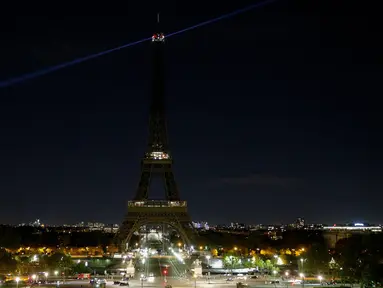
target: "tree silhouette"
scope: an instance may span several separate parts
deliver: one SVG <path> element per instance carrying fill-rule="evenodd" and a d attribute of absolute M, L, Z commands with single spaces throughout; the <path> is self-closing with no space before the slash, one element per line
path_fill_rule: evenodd
<path fill-rule="evenodd" d="M 359 235 L 354 235 L 346 239 L 343 239 L 337 242 L 335 250 L 337 258 L 336 260 L 341 268 L 341 272 L 340 275 L 344 277 L 344 279 L 352 281 L 362 281 L 362 283 L 379 280 L 380 272 L 380 262 L 383 256 L 383 252 L 381 248 L 381 245 L 383 238 L 381 234 L 361 234 Z"/>
<path fill-rule="evenodd" d="M 92 269 L 86 265 L 84 264 L 86 263 L 81 262 L 73 266 L 73 272 L 76 273 L 92 273 Z"/>
<path fill-rule="evenodd" d="M 314 242 L 308 250 L 304 255 L 304 270 L 312 274 L 320 274 L 327 273 L 329 270 L 329 265 L 331 258 L 330 253 L 329 255 L 329 250 L 325 242 L 319 243 L 321 242 Z"/>
<path fill-rule="evenodd" d="M 51 269 L 65 270 L 69 270 L 72 269 L 73 263 L 73 262 L 70 256 L 66 255 L 63 253 L 57 252 L 59 253 L 55 253 L 48 257 L 46 259 L 47 266 Z"/>
<path fill-rule="evenodd" d="M 12 227 L 3 225 L 0 225 L 0 247 L 5 247 L 11 249 L 20 247 L 21 239 L 20 235 L 17 230 Z"/>
<path fill-rule="evenodd" d="M 4 249 L 0 249 L 0 271 L 9 272 L 14 272 L 17 268 L 17 261 L 13 258 L 11 254 L 9 253 Z"/>

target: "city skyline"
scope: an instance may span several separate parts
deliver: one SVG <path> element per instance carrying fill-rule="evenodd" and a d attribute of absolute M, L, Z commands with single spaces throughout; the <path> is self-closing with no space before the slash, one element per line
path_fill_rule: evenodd
<path fill-rule="evenodd" d="M 227 223 L 216 223 L 210 222 L 206 220 L 200 220 L 198 221 L 192 220 L 193 225 L 206 225 L 210 227 L 224 226 L 227 227 L 235 227 L 239 226 L 244 225 L 243 227 L 268 226 L 277 226 L 275 227 L 283 226 L 316 227 L 322 226 L 326 227 L 335 226 L 363 226 L 367 227 L 372 226 L 382 226 L 382 223 L 371 223 L 356 221 L 350 221 L 342 223 L 328 222 L 330 223 L 316 223 L 307 221 L 305 218 L 299 217 L 290 222 L 280 223 L 257 223 L 232 221 Z M 120 225 L 122 223 L 113 223 L 105 222 L 101 220 L 84 220 L 74 223 L 52 223 L 48 221 L 44 221 L 44 219 L 37 218 L 32 220 L 19 223 L 0 223 L 0 225 L 24 226 L 47 227 L 58 227 L 62 226 L 75 227 L 97 226 L 101 225 L 110 226 Z"/>
<path fill-rule="evenodd" d="M 182 200 L 187 200 L 192 219 L 220 223 L 234 222 L 279 223 L 293 221 L 299 214 L 315 223 L 333 223 L 356 222 L 382 223 L 379 209 L 381 185 L 379 179 L 381 167 L 376 164 L 379 157 L 371 157 L 369 105 L 378 88 L 375 63 L 371 62 L 373 42 L 366 39 L 361 46 L 360 25 L 339 10 L 337 4 L 297 3 L 287 5 L 285 1 L 277 1 L 271 5 L 171 38 L 166 44 L 167 113 L 171 151 L 175 161 L 174 169 Z M 146 149 L 150 80 L 150 42 L 142 44 L 2 90 L 1 105 L 0 184 L 3 200 L 0 205 L 0 220 L 14 224 L 33 218 L 49 219 L 52 223 L 77 222 L 84 218 L 113 223 L 121 223 L 126 212 L 126 202 L 134 197 L 139 178 L 139 163 Z M 130 42 L 152 34 L 155 30 L 156 5 L 149 9 L 137 5 L 137 16 L 102 18 L 108 33 L 100 28 L 99 19 L 66 18 L 50 19 L 51 27 L 44 28 L 47 18 L 18 17 L 12 31 L 5 33 L 0 79 L 7 78 Z M 206 5 L 204 12 L 192 6 L 177 11 L 172 7 L 164 7 L 164 34 L 242 8 L 237 5 L 217 7 Z M 163 196 L 162 184 L 155 182 L 150 193 L 155 199 Z M 337 16 L 317 14 L 320 7 L 340 12 Z M 26 41 L 31 31 L 35 31 L 33 41 Z M 57 33 L 50 32 L 53 27 Z"/>

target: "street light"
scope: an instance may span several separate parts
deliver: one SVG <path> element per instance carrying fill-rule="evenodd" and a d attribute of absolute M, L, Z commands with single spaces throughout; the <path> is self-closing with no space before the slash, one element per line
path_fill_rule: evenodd
<path fill-rule="evenodd" d="M 304 271 L 304 263 L 305 259 L 302 258 L 300 259 L 301 263 L 301 268 L 303 274 Z"/>
<path fill-rule="evenodd" d="M 211 256 L 210 255 L 206 255 L 206 258 L 208 262 L 208 269 L 210 270 L 210 260 Z M 210 284 L 210 272 L 209 270 L 208 273 L 208 284 Z"/>
<path fill-rule="evenodd" d="M 18 286 L 20 279 L 19 277 L 16 277 L 15 280 L 17 284 L 16 288 L 17 287 L 18 288 Z"/>
<path fill-rule="evenodd" d="M 54 275 L 57 276 L 59 272 L 56 270 L 55 272 L 54 270 Z"/>
<path fill-rule="evenodd" d="M 165 270 L 163 271 L 164 277 L 164 282 L 167 283 L 167 277 L 166 279 L 167 274 L 167 270 Z"/>
<path fill-rule="evenodd" d="M 231 254 L 229 257 L 229 258 L 231 266 L 231 274 L 233 274 L 234 264 L 234 258 Z"/>
<path fill-rule="evenodd" d="M 299 274 L 299 275 L 302 280 L 301 279 L 302 283 L 302 287 L 304 287 L 304 279 L 305 275 L 302 273 Z"/>
<path fill-rule="evenodd" d="M 276 287 L 277 280 L 276 277 L 277 271 L 275 270 L 273 270 L 274 280 L 274 287 Z"/>
<path fill-rule="evenodd" d="M 287 278 L 289 275 L 289 274 L 286 270 L 285 275 Z"/>
<path fill-rule="evenodd" d="M 45 272 L 44 274 L 46 279 L 46 283 L 47 282 L 48 274 L 49 276 L 48 272 Z"/>
<path fill-rule="evenodd" d="M 321 284 L 322 282 L 323 278 L 320 274 L 318 277 L 318 279 L 320 282 Z"/>

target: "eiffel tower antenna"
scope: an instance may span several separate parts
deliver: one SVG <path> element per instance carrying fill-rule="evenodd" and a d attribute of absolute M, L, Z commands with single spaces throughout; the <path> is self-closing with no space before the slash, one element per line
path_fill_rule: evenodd
<path fill-rule="evenodd" d="M 160 14 L 158 11 L 157 16 L 157 22 L 159 25 L 160 21 Z"/>

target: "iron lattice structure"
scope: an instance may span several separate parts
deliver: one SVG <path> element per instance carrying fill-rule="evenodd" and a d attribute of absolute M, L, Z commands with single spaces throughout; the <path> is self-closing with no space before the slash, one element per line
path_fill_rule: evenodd
<path fill-rule="evenodd" d="M 191 223 L 191 220 L 187 211 L 187 202 L 181 201 L 172 168 L 173 160 L 169 151 L 165 107 L 164 48 L 165 37 L 161 32 L 152 36 L 153 56 L 152 93 L 150 110 L 148 146 L 145 154 L 141 162 L 141 175 L 134 200 L 128 202 L 128 211 L 123 223 L 119 231 L 119 238 L 122 250 L 127 250 L 129 242 L 134 232 L 138 230 L 141 226 L 151 223 L 157 223 L 168 224 L 178 231 L 186 245 L 190 245 L 194 234 Z M 148 196 L 152 177 L 161 177 L 165 185 L 165 195 L 164 200 L 150 200 Z"/>

